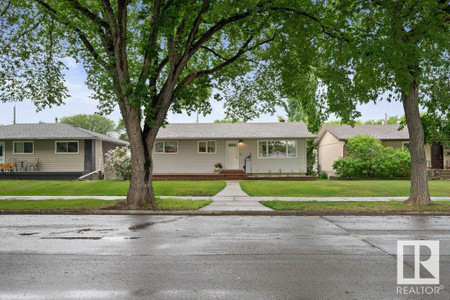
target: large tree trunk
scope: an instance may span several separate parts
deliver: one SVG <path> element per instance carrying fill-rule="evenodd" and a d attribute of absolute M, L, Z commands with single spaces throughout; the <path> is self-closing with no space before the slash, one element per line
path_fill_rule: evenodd
<path fill-rule="evenodd" d="M 127 195 L 127 206 L 131 208 L 138 208 L 149 203 L 150 205 L 154 204 L 155 198 L 152 183 L 152 160 L 151 155 L 147 155 L 148 151 L 142 152 L 132 152 L 131 156 L 132 170 L 130 182 L 130 186 Z"/>
<path fill-rule="evenodd" d="M 154 204 L 155 198 L 152 183 L 152 170 L 153 164 L 151 155 L 153 143 L 146 143 L 142 133 L 139 116 L 135 112 L 130 110 L 128 114 L 128 119 L 126 122 L 128 135 L 130 140 L 132 172 L 131 173 L 130 186 L 127 195 L 127 206 L 131 208 L 138 208 L 147 204 Z"/>
<path fill-rule="evenodd" d="M 418 87 L 412 85 L 409 90 L 409 95 L 402 95 L 402 100 L 406 118 L 410 141 L 411 167 L 411 182 L 410 197 L 408 200 L 415 205 L 430 205 L 431 201 L 428 188 L 426 158 L 424 144 L 424 131 L 422 121 L 420 117 L 418 102 Z"/>

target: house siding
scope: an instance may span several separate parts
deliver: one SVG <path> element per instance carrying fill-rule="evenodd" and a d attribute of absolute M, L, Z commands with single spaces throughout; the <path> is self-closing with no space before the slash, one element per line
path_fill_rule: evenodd
<path fill-rule="evenodd" d="M 154 165 L 152 171 L 156 174 L 183 173 L 214 173 L 214 164 L 219 162 L 224 164 L 225 160 L 225 140 L 216 140 L 216 154 L 204 154 L 197 153 L 197 144 L 198 140 L 178 140 L 178 154 L 166 154 L 153 152 L 152 156 Z"/>
<path fill-rule="evenodd" d="M 97 139 L 96 141 L 95 139 L 95 162 L 96 160 L 95 169 L 98 170 L 103 170 L 104 166 L 103 146 L 103 144 L 102 140 Z"/>
<path fill-rule="evenodd" d="M 318 153 L 319 167 L 320 171 L 328 174 L 329 175 L 335 175 L 335 171 L 332 167 L 333 162 L 343 156 L 344 151 L 345 143 L 344 141 L 339 141 L 334 135 L 329 132 L 326 132 L 320 141 L 318 145 Z"/>
<path fill-rule="evenodd" d="M 386 147 L 391 147 L 397 149 L 399 149 L 403 147 L 403 142 L 408 142 L 406 139 L 405 141 L 399 140 L 382 140 L 382 145 Z"/>
<path fill-rule="evenodd" d="M 48 172 L 55 171 L 79 172 L 84 171 L 84 140 L 78 140 L 79 144 L 79 154 L 55 154 L 55 140 L 24 140 L 20 139 L 19 141 L 34 141 L 34 154 L 13 154 L 13 141 L 9 140 L 5 141 L 5 148 L 6 162 L 10 162 L 13 158 L 19 161 L 33 162 L 35 158 L 39 159 L 38 167 L 40 171 Z M 62 139 L 58 139 L 60 142 Z"/>
<path fill-rule="evenodd" d="M 154 153 L 152 154 L 154 166 L 152 171 L 156 174 L 181 173 L 195 174 L 196 173 L 214 173 L 214 164 L 220 162 L 226 169 L 225 160 L 225 140 L 216 140 L 216 154 L 200 154 L 197 150 L 197 144 L 199 140 L 178 140 L 178 154 L 168 154 Z M 245 159 L 250 153 L 252 158 L 250 163 L 249 172 L 258 173 L 266 173 L 270 171 L 277 174 L 281 168 L 283 173 L 298 172 L 306 173 L 306 139 L 286 139 L 288 140 L 297 140 L 297 158 L 271 158 L 257 159 L 257 141 L 260 139 L 244 139 L 239 145 L 239 168 L 243 169 L 245 163 Z M 283 137 L 279 140 L 285 140 Z M 204 140 L 212 140 L 210 139 L 201 139 Z"/>

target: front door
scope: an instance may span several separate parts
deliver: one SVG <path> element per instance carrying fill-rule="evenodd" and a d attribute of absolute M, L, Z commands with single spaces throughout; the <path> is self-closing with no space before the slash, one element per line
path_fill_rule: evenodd
<path fill-rule="evenodd" d="M 439 143 L 432 143 L 431 148 L 431 168 L 434 169 L 443 169 L 443 148 L 441 144 Z"/>
<path fill-rule="evenodd" d="M 225 168 L 228 169 L 239 169 L 239 141 L 235 140 L 227 140 L 226 143 L 226 164 Z"/>
<path fill-rule="evenodd" d="M 5 159 L 5 142 L 0 142 L 0 164 L 4 164 L 6 162 Z"/>

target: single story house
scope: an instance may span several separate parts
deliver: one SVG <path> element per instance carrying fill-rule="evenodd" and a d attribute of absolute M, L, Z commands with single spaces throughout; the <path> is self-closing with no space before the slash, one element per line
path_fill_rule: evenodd
<path fill-rule="evenodd" d="M 318 137 L 314 140 L 313 144 L 317 146 L 319 170 L 333 176 L 335 172 L 332 167 L 333 162 L 339 158 L 348 155 L 346 147 L 347 139 L 351 138 L 358 135 L 368 135 L 376 138 L 380 140 L 384 146 L 388 146 L 394 148 L 409 147 L 409 136 L 408 129 L 405 127 L 399 130 L 400 124 L 393 125 L 357 125 L 353 127 L 346 125 L 324 125 L 319 129 Z M 443 149 L 442 145 L 438 143 L 434 143 L 431 145 L 425 145 L 425 150 L 427 162 L 428 169 L 446 169 L 450 168 L 450 149 Z"/>
<path fill-rule="evenodd" d="M 68 124 L 58 123 L 40 123 L 38 124 L 17 124 L 0 126 L 0 164 L 14 163 L 14 172 L 0 172 L 0 178 L 37 179 L 74 179 L 93 171 L 104 169 L 104 160 L 106 152 L 118 146 L 129 145 L 124 141 Z"/>
<path fill-rule="evenodd" d="M 293 173 L 306 173 L 306 139 L 315 137 L 302 122 L 278 122 L 276 123 L 205 123 L 169 124 L 159 130 L 153 150 L 154 174 L 210 174 L 214 173 L 216 163 L 221 163 L 224 170 L 241 170 L 248 174 L 260 173 L 264 174 Z"/>

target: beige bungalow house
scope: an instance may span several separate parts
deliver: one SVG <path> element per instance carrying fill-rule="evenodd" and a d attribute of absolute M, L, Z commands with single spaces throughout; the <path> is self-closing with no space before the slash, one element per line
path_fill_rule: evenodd
<path fill-rule="evenodd" d="M 75 179 L 85 174 L 98 170 L 103 171 L 105 153 L 118 146 L 128 145 L 128 142 L 77 127 L 72 125 L 59 123 L 44 123 L 40 124 L 17 124 L 0 126 L 0 164 L 14 165 L 12 172 L 0 172 L 0 179 L 12 178 L 19 179 Z"/>
<path fill-rule="evenodd" d="M 302 122 L 278 122 L 276 123 L 205 123 L 169 124 L 159 130 L 152 154 L 154 165 L 153 171 L 155 175 L 162 174 L 214 174 L 216 162 L 222 164 L 224 171 L 236 171 L 248 174 L 306 173 L 306 139 L 315 137 Z"/>
<path fill-rule="evenodd" d="M 358 135 L 367 135 L 380 139 L 383 145 L 395 148 L 409 147 L 409 135 L 408 130 L 405 126 L 402 130 L 399 130 L 400 125 L 357 125 L 353 127 L 346 125 L 324 125 L 319 129 L 318 137 L 314 140 L 313 144 L 317 146 L 319 170 L 333 176 L 335 172 L 332 167 L 334 161 L 341 157 L 345 157 L 347 153 L 346 144 L 348 139 Z M 425 145 L 427 163 L 428 169 L 446 169 L 450 168 L 450 149 L 443 149 L 442 145 L 438 143 L 434 143 L 431 145 Z"/>

